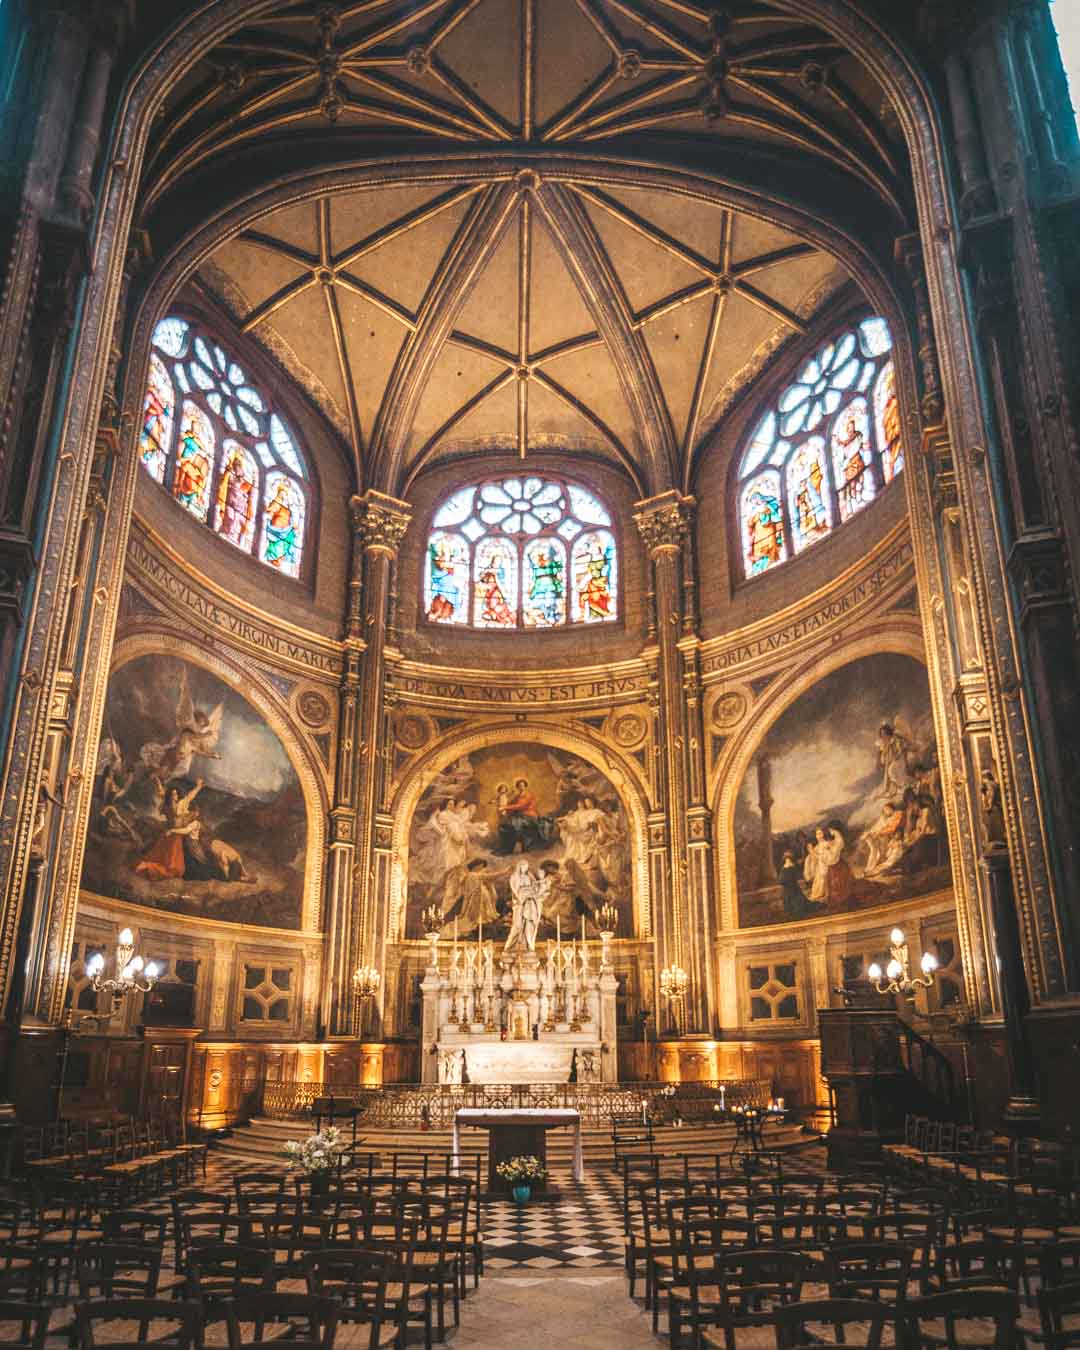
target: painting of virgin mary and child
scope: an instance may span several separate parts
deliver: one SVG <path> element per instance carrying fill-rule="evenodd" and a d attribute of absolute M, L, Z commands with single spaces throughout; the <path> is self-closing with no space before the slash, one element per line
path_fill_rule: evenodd
<path fill-rule="evenodd" d="M 409 831 L 407 937 L 423 936 L 422 914 L 435 906 L 441 931 L 464 937 L 480 929 L 493 938 L 509 934 L 515 888 L 528 887 L 541 897 L 540 936 L 552 935 L 558 923 L 564 933 L 578 932 L 583 918 L 590 933 L 595 934 L 594 910 L 610 900 L 620 912 L 620 933 L 631 935 L 630 848 L 627 816 L 618 792 L 604 774 L 576 755 L 539 745 L 512 742 L 462 755 L 435 775 L 418 802 Z"/>
<path fill-rule="evenodd" d="M 941 784 L 925 668 L 917 661 L 904 655 L 878 654 L 859 659 L 829 674 L 798 698 L 767 731 L 744 777 L 735 809 L 735 852 L 740 926 L 749 927 L 848 912 L 911 898 L 947 887 L 951 880 L 941 796 Z"/>

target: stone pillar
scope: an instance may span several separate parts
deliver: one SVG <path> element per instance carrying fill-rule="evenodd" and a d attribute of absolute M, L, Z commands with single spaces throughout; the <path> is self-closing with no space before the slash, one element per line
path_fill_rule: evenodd
<path fill-rule="evenodd" d="M 131 0 L 99 0 L 90 17 L 93 27 L 90 48 L 85 66 L 58 194 L 60 209 L 80 223 L 88 218 L 94 203 L 91 184 L 99 150 L 110 80 L 116 57 L 131 19 Z"/>
<path fill-rule="evenodd" d="M 350 501 L 357 541 L 363 555 L 362 631 L 365 647 L 357 702 L 355 792 L 357 826 L 354 877 L 355 900 L 348 937 L 342 936 L 339 943 L 348 954 L 344 969 L 348 977 L 339 994 L 333 1033 L 356 1035 L 355 1010 L 351 1000 L 351 973 L 360 963 L 382 968 L 388 895 L 386 871 L 379 858 L 387 853 L 390 838 L 381 834 L 376 817 L 383 797 L 384 761 L 380 751 L 385 735 L 384 694 L 388 613 L 392 565 L 411 518 L 408 504 L 371 489 Z M 372 1016 L 381 1019 L 381 1002 L 387 986 L 384 978 Z"/>
<path fill-rule="evenodd" d="M 693 605 L 692 558 L 689 547 L 695 501 L 672 490 L 637 504 L 635 518 L 650 558 L 656 609 L 656 689 L 661 798 L 665 808 L 667 895 L 655 890 L 657 967 L 680 966 L 689 974 L 689 989 L 678 1014 L 679 1032 L 710 1030 L 712 875 L 707 806 L 705 800 L 701 690 L 696 661 L 697 635 L 693 614 L 687 612 L 687 601 Z"/>
<path fill-rule="evenodd" d="M 327 943 L 320 1008 L 320 1022 L 323 1033 L 348 1027 L 351 1018 L 352 994 L 350 959 L 353 927 L 356 830 L 356 749 L 362 665 L 365 648 L 362 613 L 363 548 L 354 536 L 343 648 L 344 661 L 339 693 L 339 727 L 334 800 L 330 822 L 330 852 L 325 897 Z"/>

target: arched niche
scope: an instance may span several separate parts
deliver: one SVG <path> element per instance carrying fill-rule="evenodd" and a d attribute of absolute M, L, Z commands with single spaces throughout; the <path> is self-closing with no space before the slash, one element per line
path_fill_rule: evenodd
<path fill-rule="evenodd" d="M 431 785 L 460 759 L 495 749 L 517 745 L 543 750 L 548 749 L 575 757 L 604 778 L 615 792 L 627 819 L 633 936 L 639 939 L 651 939 L 653 929 L 647 858 L 647 805 L 643 780 L 628 760 L 580 732 L 547 724 L 536 725 L 500 719 L 464 735 L 448 734 L 432 744 L 400 783 L 393 805 L 393 860 L 386 928 L 388 941 L 403 941 L 407 936 L 406 917 L 409 901 L 410 833 L 418 806 Z"/>

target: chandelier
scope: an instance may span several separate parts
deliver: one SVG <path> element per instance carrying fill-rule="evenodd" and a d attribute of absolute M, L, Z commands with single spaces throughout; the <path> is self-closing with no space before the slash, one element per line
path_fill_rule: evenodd
<path fill-rule="evenodd" d="M 116 954 L 116 977 L 103 978 L 106 961 L 103 953 L 95 953 L 86 964 L 86 973 L 90 979 L 92 989 L 97 993 L 106 993 L 111 996 L 113 1016 L 119 1011 L 126 996 L 133 993 L 149 993 L 161 972 L 154 961 L 146 963 L 143 957 L 134 953 L 134 936 L 130 928 L 124 928 L 118 935 Z"/>
<path fill-rule="evenodd" d="M 362 1002 L 367 1002 L 375 997 L 380 986 L 381 978 L 379 971 L 373 967 L 365 966 L 359 966 L 353 974 L 352 981 L 355 993 Z"/>
<path fill-rule="evenodd" d="M 663 969 L 660 975 L 660 990 L 663 997 L 674 1003 L 681 1001 L 686 995 L 689 983 L 689 976 L 682 968 L 676 965 Z"/>
<path fill-rule="evenodd" d="M 918 989 L 930 987 L 934 982 L 935 973 L 939 964 L 937 959 L 931 952 L 923 952 L 920 963 L 923 977 L 911 976 L 908 945 L 904 932 L 899 928 L 894 928 L 890 935 L 890 959 L 883 973 L 879 963 L 872 963 L 867 970 L 868 977 L 874 984 L 879 994 L 900 994 L 913 999 Z"/>

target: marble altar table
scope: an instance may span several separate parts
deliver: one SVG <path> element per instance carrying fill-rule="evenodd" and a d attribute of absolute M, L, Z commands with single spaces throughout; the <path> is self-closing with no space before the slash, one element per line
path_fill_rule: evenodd
<path fill-rule="evenodd" d="M 509 1197 L 511 1187 L 497 1173 L 497 1163 L 515 1156 L 532 1154 L 546 1166 L 546 1131 L 553 1128 L 574 1127 L 573 1179 L 579 1182 L 584 1181 L 582 1140 L 580 1112 L 574 1109 L 548 1108 L 508 1108 L 504 1109 L 462 1108 L 455 1113 L 453 1128 L 453 1162 L 456 1169 L 460 1162 L 460 1128 L 465 1127 L 483 1128 L 489 1131 L 488 1166 L 488 1195 L 494 1197 Z M 533 1186 L 534 1193 L 550 1196 L 553 1192 L 545 1186 Z"/>

